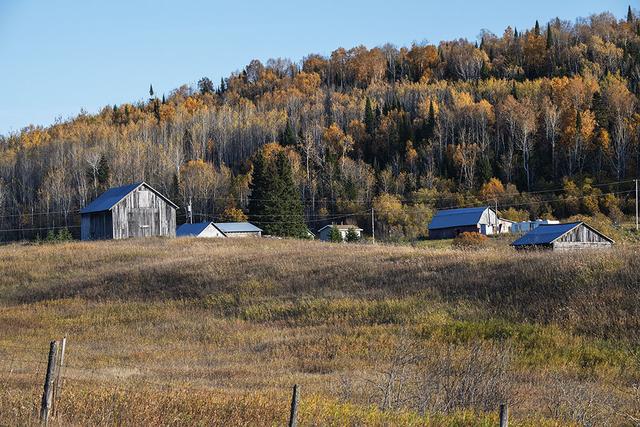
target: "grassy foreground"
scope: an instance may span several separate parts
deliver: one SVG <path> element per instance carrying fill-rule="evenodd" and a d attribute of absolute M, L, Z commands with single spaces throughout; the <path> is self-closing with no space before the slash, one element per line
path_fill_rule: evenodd
<path fill-rule="evenodd" d="M 394 246 L 341 245 L 287 240 L 151 240 L 47 245 L 11 245 L 0 247 L 0 425 L 36 424 L 49 340 L 68 336 L 67 367 L 55 425 L 284 425 L 287 419 L 291 385 L 301 384 L 300 422 L 304 425 L 496 425 L 498 403 L 509 401 L 512 425 L 605 424 L 632 425 L 640 420 L 640 260 L 636 247 L 617 248 L 610 252 L 550 253 L 517 253 L 506 247 L 475 251 Z"/>

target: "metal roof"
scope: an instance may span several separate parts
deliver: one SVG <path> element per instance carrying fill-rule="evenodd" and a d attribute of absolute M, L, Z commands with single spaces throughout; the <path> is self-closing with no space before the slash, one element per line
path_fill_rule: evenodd
<path fill-rule="evenodd" d="M 208 226 L 212 224 L 211 222 L 202 222 L 198 223 L 187 223 L 183 224 L 177 228 L 176 232 L 176 236 L 178 237 L 197 236 L 205 230 Z"/>
<path fill-rule="evenodd" d="M 469 226 L 478 224 L 484 212 L 491 208 L 485 207 L 474 207 L 472 208 L 463 208 L 443 210 L 439 210 L 437 211 L 428 227 L 430 230 L 464 226 Z"/>
<path fill-rule="evenodd" d="M 512 243 L 513 246 L 537 245 L 546 244 L 550 244 L 565 234 L 583 223 L 581 222 L 572 222 L 574 223 L 554 224 L 541 224 L 533 230 L 529 232 Z"/>
<path fill-rule="evenodd" d="M 81 214 L 105 211 L 109 210 L 130 193 L 142 185 L 144 185 L 177 209 L 177 205 L 153 188 L 144 182 L 139 182 L 132 184 L 111 188 L 103 193 L 89 204 L 80 210 Z"/>
<path fill-rule="evenodd" d="M 213 223 L 215 227 L 225 234 L 230 233 L 241 233 L 260 232 L 263 230 L 248 222 L 227 222 L 225 223 Z"/>
<path fill-rule="evenodd" d="M 347 224 L 343 224 L 337 225 L 334 224 L 330 225 L 326 225 L 318 230 L 318 233 L 326 228 L 331 228 L 335 227 L 339 230 L 345 230 L 354 229 L 360 231 L 364 231 L 356 225 Z"/>

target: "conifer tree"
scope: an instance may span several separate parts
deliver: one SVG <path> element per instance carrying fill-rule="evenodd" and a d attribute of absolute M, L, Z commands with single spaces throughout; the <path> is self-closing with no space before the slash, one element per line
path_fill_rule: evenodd
<path fill-rule="evenodd" d="M 342 234 L 341 233 L 337 226 L 332 226 L 330 230 L 329 237 L 329 241 L 335 243 L 339 243 L 343 242 Z"/>
<path fill-rule="evenodd" d="M 261 150 L 254 158 L 252 181 L 250 186 L 251 192 L 249 207 L 249 216 L 252 221 L 264 230 L 265 234 L 280 236 L 306 238 L 306 227 L 304 221 L 303 207 L 298 188 L 293 180 L 291 165 L 288 158 L 284 152 L 277 153 L 275 160 L 268 160 Z"/>
<path fill-rule="evenodd" d="M 149 92 L 150 97 L 153 97 L 154 96 L 154 92 L 153 87 L 154 86 L 150 85 Z"/>
<path fill-rule="evenodd" d="M 286 146 L 293 146 L 297 145 L 298 140 L 289 120 L 287 120 L 285 130 L 281 135 L 280 140 L 281 145 Z"/>
<path fill-rule="evenodd" d="M 540 36 L 540 28 L 538 20 L 535 21 L 534 33 L 536 37 Z"/>
<path fill-rule="evenodd" d="M 101 155 L 98 165 L 96 177 L 99 184 L 101 188 L 105 188 L 108 184 L 110 179 L 110 167 L 107 159 L 105 155 Z"/>
<path fill-rule="evenodd" d="M 373 136 L 375 129 L 375 116 L 374 111 L 372 107 L 371 100 L 367 96 L 365 105 L 364 122 L 366 131 L 369 136 Z"/>
<path fill-rule="evenodd" d="M 634 16 L 630 4 L 628 7 L 627 19 L 627 23 L 631 24 L 633 22 L 634 18 Z"/>
<path fill-rule="evenodd" d="M 349 242 L 357 242 L 359 239 L 359 237 L 354 228 L 349 228 L 346 235 L 346 241 Z"/>
<path fill-rule="evenodd" d="M 551 49 L 553 44 L 553 36 L 549 22 L 547 25 L 547 29 L 546 48 L 547 50 Z"/>

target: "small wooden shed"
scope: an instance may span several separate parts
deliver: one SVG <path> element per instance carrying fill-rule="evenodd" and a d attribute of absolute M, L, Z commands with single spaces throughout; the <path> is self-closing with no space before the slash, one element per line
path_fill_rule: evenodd
<path fill-rule="evenodd" d="M 145 182 L 141 182 L 109 189 L 80 211 L 81 215 L 81 240 L 120 239 L 135 237 L 167 236 L 175 238 L 177 205 Z"/>
<path fill-rule="evenodd" d="M 583 222 L 572 222 L 574 223 L 556 224 L 541 224 L 533 230 L 516 240 L 511 244 L 517 249 L 544 249 L 559 250 L 582 249 L 606 249 L 612 247 L 614 241 L 597 230 Z"/>

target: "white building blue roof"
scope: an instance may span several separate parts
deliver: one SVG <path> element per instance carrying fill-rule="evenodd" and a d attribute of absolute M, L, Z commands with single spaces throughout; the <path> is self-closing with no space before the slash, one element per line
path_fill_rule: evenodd
<path fill-rule="evenodd" d="M 206 222 L 194 223 L 193 224 L 189 223 L 183 224 L 177 228 L 176 232 L 176 236 L 179 237 L 197 236 L 205 230 L 212 222 Z"/>
<path fill-rule="evenodd" d="M 437 211 L 428 227 L 431 230 L 447 228 L 453 227 L 470 226 L 478 224 L 482 216 L 489 207 L 474 207 L 470 208 L 464 208 L 441 210 Z"/>

